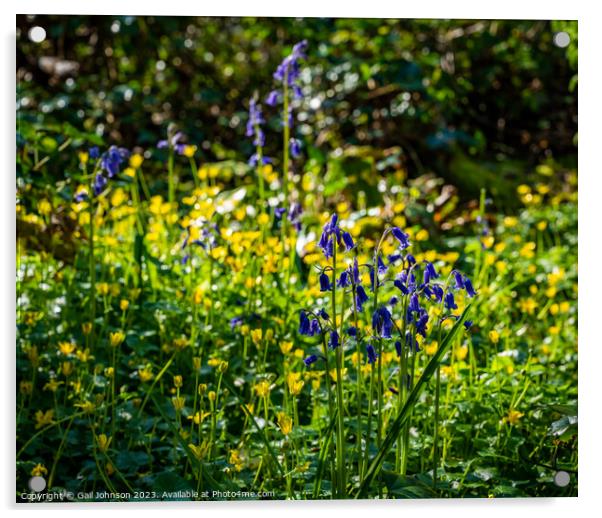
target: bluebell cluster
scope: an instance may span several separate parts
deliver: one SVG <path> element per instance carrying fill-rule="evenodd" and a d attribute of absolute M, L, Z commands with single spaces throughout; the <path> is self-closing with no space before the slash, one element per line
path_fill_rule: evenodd
<path fill-rule="evenodd" d="M 468 297 L 474 297 L 476 293 L 470 279 L 456 270 L 452 271 L 449 282 L 439 282 L 440 276 L 432 262 L 424 261 L 420 266 L 412 254 L 405 252 L 411 245 L 409 235 L 395 226 L 386 230 L 384 234 L 389 233 L 398 241 L 398 250 L 387 258 L 388 265 L 379 252 L 375 254 L 374 264 L 362 265 L 368 268 L 370 276 L 370 291 L 374 292 L 386 282 L 391 282 L 399 291 L 404 304 L 403 314 L 405 333 L 402 340 L 395 341 L 396 352 L 400 357 L 404 346 L 415 352 L 420 351 L 416 335 L 426 337 L 429 323 L 429 315 L 425 303 L 441 303 L 449 313 L 441 318 L 459 318 L 451 311 L 458 309 L 453 291 L 464 290 Z M 374 308 L 371 321 L 371 333 L 366 348 L 367 362 L 372 363 L 379 357 L 372 342 L 383 339 L 388 340 L 396 336 L 402 336 L 402 331 L 395 322 L 392 312 L 399 305 L 400 297 L 393 295 L 387 302 Z M 354 304 L 358 312 L 362 312 L 365 304 L 370 298 L 361 282 L 357 257 L 352 264 L 342 272 L 336 282 L 328 273 L 333 269 L 327 266 L 319 274 L 320 291 L 327 292 L 333 289 L 333 281 L 339 288 L 350 288 L 354 296 Z M 340 228 L 337 214 L 333 214 L 324 226 L 318 244 L 326 258 L 333 257 L 336 247 L 346 252 L 354 250 L 356 246 L 351 235 Z M 330 331 L 329 346 L 332 350 L 340 345 L 340 337 L 325 318 L 326 325 L 322 326 L 318 320 L 319 315 L 302 310 L 299 330 L 300 334 L 308 336 L 319 334 L 325 329 Z M 385 277 L 391 267 L 401 261 L 402 269 L 392 280 Z M 347 328 L 347 335 L 358 339 L 358 331 L 354 326 Z M 465 321 L 464 326 L 468 330 L 473 322 Z M 309 365 L 315 362 L 317 358 L 305 363 Z"/>

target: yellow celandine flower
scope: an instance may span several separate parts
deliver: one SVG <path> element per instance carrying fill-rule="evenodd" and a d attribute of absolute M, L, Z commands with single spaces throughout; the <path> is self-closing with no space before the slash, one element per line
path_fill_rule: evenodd
<path fill-rule="evenodd" d="M 301 349 L 295 349 L 293 352 L 293 356 L 297 358 L 302 359 L 305 357 L 305 354 L 303 350 Z"/>
<path fill-rule="evenodd" d="M 59 350 L 61 354 L 66 355 L 66 356 L 71 354 L 75 351 L 76 347 L 76 344 L 69 342 L 60 342 L 58 345 Z"/>
<path fill-rule="evenodd" d="M 131 178 L 134 178 L 136 171 L 135 169 L 131 167 L 128 167 L 123 170 L 123 174 Z"/>
<path fill-rule="evenodd" d="M 439 345 L 437 341 L 435 341 L 425 346 L 424 349 L 427 355 L 431 356 L 435 354 L 437 352 L 438 348 Z"/>
<path fill-rule="evenodd" d="M 244 463 L 242 459 L 238 450 L 234 449 L 229 451 L 229 457 L 229 461 L 228 459 L 229 464 L 233 465 L 235 470 L 239 472 L 243 469 L 244 465 Z"/>
<path fill-rule="evenodd" d="M 56 392 L 60 386 L 61 385 L 65 383 L 63 381 L 59 381 L 55 378 L 50 378 L 50 380 L 44 385 L 43 389 L 44 391 L 48 390 L 52 392 Z"/>
<path fill-rule="evenodd" d="M 92 323 L 88 322 L 86 322 L 82 324 L 82 331 L 84 335 L 89 335 L 92 329 Z"/>
<path fill-rule="evenodd" d="M 538 287 L 535 285 L 530 285 L 529 288 L 530 293 L 534 295 L 537 294 L 538 290 Z"/>
<path fill-rule="evenodd" d="M 193 369 L 197 371 L 201 369 L 201 358 L 196 356 L 192 358 L 193 368 Z"/>
<path fill-rule="evenodd" d="M 98 449 L 99 449 L 101 453 L 106 453 L 109 447 L 112 440 L 112 437 L 108 437 L 104 434 L 99 434 L 96 438 Z"/>
<path fill-rule="evenodd" d="M 187 417 L 188 420 L 192 420 L 196 426 L 203 423 L 205 419 L 211 415 L 210 412 L 199 412 L 197 411 L 192 417 L 192 415 Z"/>
<path fill-rule="evenodd" d="M 50 409 L 46 411 L 39 410 L 35 413 L 35 417 L 36 423 L 35 428 L 36 430 L 46 426 L 54 423 L 54 409 Z"/>
<path fill-rule="evenodd" d="M 289 391 L 293 396 L 299 395 L 304 385 L 304 381 L 300 379 L 301 377 L 301 373 L 295 372 L 291 372 L 286 375 L 286 380 Z"/>
<path fill-rule="evenodd" d="M 23 380 L 25 381 L 21 381 L 19 387 L 20 393 L 24 395 L 28 395 L 32 393 L 33 391 L 33 384 L 31 381 L 27 381 Z"/>
<path fill-rule="evenodd" d="M 514 425 L 518 423 L 520 419 L 524 414 L 516 410 L 512 409 L 508 410 L 508 414 L 504 417 L 502 421 L 511 425 Z"/>
<path fill-rule="evenodd" d="M 526 242 L 521 248 L 519 252 L 520 256 L 529 259 L 533 258 L 535 255 L 534 251 L 536 248 L 536 244 L 533 242 Z"/>
<path fill-rule="evenodd" d="M 279 346 L 282 353 L 286 355 L 286 354 L 290 353 L 293 347 L 293 342 L 289 341 L 283 341 L 285 342 L 280 342 Z"/>
<path fill-rule="evenodd" d="M 68 377 L 73 371 L 73 364 L 70 362 L 66 361 L 61 364 L 61 368 L 62 374 L 66 377 Z"/>
<path fill-rule="evenodd" d="M 558 326 L 551 326 L 549 329 L 549 333 L 552 335 L 558 335 L 560 332 L 560 327 Z"/>
<path fill-rule="evenodd" d="M 552 272 L 547 275 L 548 284 L 551 286 L 555 285 L 560 281 L 564 279 L 566 274 L 566 270 L 563 268 L 555 268 Z"/>
<path fill-rule="evenodd" d="M 110 335 L 110 345 L 113 347 L 117 347 L 123 343 L 125 339 L 125 335 L 124 333 L 120 331 L 115 331 L 117 332 L 111 332 Z"/>
<path fill-rule="evenodd" d="M 108 283 L 104 282 L 96 284 L 96 289 L 99 295 L 105 296 L 108 295 L 110 291 L 110 287 Z"/>
<path fill-rule="evenodd" d="M 216 367 L 223 361 L 218 358 L 210 358 L 207 363 L 208 365 L 212 367 Z"/>
<path fill-rule="evenodd" d="M 545 221 L 541 221 L 536 224 L 536 228 L 540 231 L 542 231 L 546 229 L 547 227 L 547 222 Z"/>
<path fill-rule="evenodd" d="M 497 344 L 498 343 L 500 338 L 500 334 L 495 330 L 491 330 L 489 333 L 489 338 L 493 344 Z"/>
<path fill-rule="evenodd" d="M 553 316 L 558 314 L 560 308 L 559 305 L 560 304 L 554 303 L 550 306 L 549 311 L 552 316 L 553 314 Z"/>
<path fill-rule="evenodd" d="M 86 362 L 93 358 L 90 353 L 90 349 L 86 348 L 85 350 L 77 350 L 76 352 L 76 356 L 80 361 L 85 363 Z"/>
<path fill-rule="evenodd" d="M 330 370 L 329 374 L 333 382 L 337 382 L 337 372 L 336 368 L 334 368 Z M 345 378 L 347 374 L 347 368 L 342 368 L 341 371 L 341 379 Z"/>
<path fill-rule="evenodd" d="M 521 311 L 528 313 L 529 315 L 533 315 L 538 305 L 538 304 L 534 299 L 530 298 L 526 299 L 519 300 L 519 304 Z"/>
<path fill-rule="evenodd" d="M 135 169 L 139 168 L 142 164 L 144 160 L 144 157 L 140 154 L 136 153 L 136 154 L 131 155 L 129 162 L 130 166 Z"/>
<path fill-rule="evenodd" d="M 531 193 L 531 189 L 528 185 L 522 184 L 517 187 L 517 192 L 518 194 L 523 196 L 528 194 Z"/>
<path fill-rule="evenodd" d="M 173 383 L 176 388 L 181 388 L 183 384 L 183 379 L 181 375 L 177 375 L 173 376 Z"/>
<path fill-rule="evenodd" d="M 81 164 L 85 164 L 87 163 L 89 159 L 89 155 L 88 152 L 82 151 L 81 150 L 78 154 L 78 157 Z"/>
<path fill-rule="evenodd" d="M 268 397 L 271 390 L 271 386 L 269 382 L 265 380 L 263 380 L 254 385 L 254 389 L 258 397 L 264 398 Z"/>
<path fill-rule="evenodd" d="M 152 366 L 148 365 L 143 368 L 139 369 L 138 372 L 139 379 L 143 382 L 147 382 L 153 379 L 154 375 L 152 371 Z"/>
<path fill-rule="evenodd" d="M 196 305 L 200 304 L 203 298 L 204 290 L 199 286 L 194 290 L 193 295 L 193 303 Z"/>
<path fill-rule="evenodd" d="M 43 199 L 38 202 L 38 212 L 42 215 L 47 215 L 51 213 L 52 211 L 52 206 L 50 202 L 46 199 Z"/>
<path fill-rule="evenodd" d="M 568 313 L 570 309 L 570 305 L 569 302 L 565 301 L 562 301 L 559 306 L 560 312 L 564 313 Z"/>
<path fill-rule="evenodd" d="M 48 470 L 43 464 L 37 463 L 31 471 L 31 476 L 43 476 L 48 474 Z"/>
<path fill-rule="evenodd" d="M 422 229 L 418 231 L 415 236 L 416 241 L 424 241 L 428 240 L 429 236 L 428 230 Z"/>
<path fill-rule="evenodd" d="M 257 216 L 257 222 L 261 225 L 265 225 L 269 223 L 270 219 L 269 215 L 265 213 L 262 213 Z"/>
<path fill-rule="evenodd" d="M 493 236 L 486 236 L 482 238 L 481 241 L 484 247 L 488 249 L 490 248 L 494 245 L 495 239 Z"/>
<path fill-rule="evenodd" d="M 109 367 L 104 369 L 104 375 L 108 378 L 112 378 L 114 374 L 114 369 L 113 367 Z"/>
<path fill-rule="evenodd" d="M 115 473 L 115 469 L 112 464 L 111 462 L 107 462 L 105 466 L 105 469 L 108 476 L 110 476 L 114 474 Z"/>
<path fill-rule="evenodd" d="M 172 403 L 176 412 L 179 412 L 184 408 L 185 404 L 185 398 L 181 396 L 177 396 L 172 398 Z"/>
<path fill-rule="evenodd" d="M 467 357 L 468 353 L 468 347 L 465 345 L 462 346 L 455 349 L 455 354 L 456 358 L 460 361 L 462 361 Z"/>
<path fill-rule="evenodd" d="M 507 270 L 507 264 L 505 261 L 501 260 L 500 260 L 495 263 L 496 270 L 497 270 L 499 274 L 504 274 Z"/>
<path fill-rule="evenodd" d="M 284 412 L 278 412 L 277 417 L 278 425 L 283 435 L 287 436 L 291 433 L 293 425 L 293 419 Z"/>
<path fill-rule="evenodd" d="M 119 304 L 120 308 L 122 311 L 126 311 L 129 307 L 129 301 L 125 299 L 122 299 Z"/>
<path fill-rule="evenodd" d="M 545 294 L 548 299 L 552 298 L 556 295 L 557 291 L 555 287 L 553 286 L 551 286 L 546 289 Z"/>
<path fill-rule="evenodd" d="M 173 340 L 173 346 L 176 350 L 180 351 L 183 350 L 190 345 L 190 343 L 187 337 L 183 336 L 180 337 Z"/>
<path fill-rule="evenodd" d="M 197 460 L 201 461 L 205 458 L 210 448 L 208 447 L 210 446 L 208 441 L 205 441 L 199 445 L 195 445 L 192 443 L 188 444 L 188 446 Z"/>
<path fill-rule="evenodd" d="M 77 408 L 81 408 L 81 410 L 87 414 L 93 414 L 96 408 L 95 404 L 90 401 L 84 401 L 80 403 L 76 403 L 74 406 Z"/>
<path fill-rule="evenodd" d="M 212 390 L 208 392 L 207 396 L 210 401 L 213 402 L 216 400 L 217 396 L 216 392 Z"/>
<path fill-rule="evenodd" d="M 259 329 L 254 329 L 250 332 L 253 343 L 257 346 L 259 346 L 262 340 L 263 334 L 263 332 L 261 328 L 257 328 Z"/>

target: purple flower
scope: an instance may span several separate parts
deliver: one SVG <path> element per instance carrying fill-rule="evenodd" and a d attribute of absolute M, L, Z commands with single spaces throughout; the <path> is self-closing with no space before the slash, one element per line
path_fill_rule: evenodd
<path fill-rule="evenodd" d="M 473 321 L 471 320 L 466 320 L 463 324 L 466 330 L 468 330 L 472 327 L 473 323 Z"/>
<path fill-rule="evenodd" d="M 449 290 L 445 295 L 445 299 L 444 303 L 446 308 L 451 311 L 458 308 L 457 304 L 455 302 L 453 293 Z"/>
<path fill-rule="evenodd" d="M 100 155 L 99 150 L 100 149 L 96 146 L 92 146 L 94 147 L 89 148 L 88 152 L 89 156 L 89 158 L 94 159 L 98 159 Z"/>
<path fill-rule="evenodd" d="M 336 330 L 332 330 L 330 333 L 330 338 L 328 343 L 328 347 L 331 349 L 336 349 L 339 345 L 340 344 L 339 340 L 339 336 Z"/>
<path fill-rule="evenodd" d="M 357 310 L 361 312 L 363 308 L 363 304 L 369 300 L 369 299 L 364 289 L 361 285 L 357 285 L 356 292 L 356 302 Z"/>
<path fill-rule="evenodd" d="M 112 146 L 101 156 L 101 166 L 104 171 L 106 171 L 109 178 L 112 178 L 119 173 L 119 169 L 122 162 L 129 156 L 129 152 L 123 148 L 119 148 L 116 146 Z"/>
<path fill-rule="evenodd" d="M 107 183 L 107 179 L 101 174 L 103 173 L 97 173 L 96 178 L 95 176 L 93 187 L 94 195 L 97 196 L 103 191 Z"/>
<path fill-rule="evenodd" d="M 310 322 L 305 311 L 301 311 L 300 314 L 300 323 L 298 332 L 302 335 L 311 336 L 310 333 Z"/>
<path fill-rule="evenodd" d="M 233 317 L 230 321 L 230 327 L 233 328 L 239 326 L 243 323 L 243 318 L 240 316 L 236 316 L 238 317 Z"/>
<path fill-rule="evenodd" d="M 323 292 L 331 291 L 332 289 L 328 275 L 324 272 L 323 271 L 320 275 L 319 279 L 320 285 L 320 291 Z"/>
<path fill-rule="evenodd" d="M 372 319 L 372 327 L 376 335 L 385 338 L 391 338 L 391 334 L 393 327 L 393 323 L 391 315 L 387 308 L 384 306 L 382 306 L 374 312 Z"/>
<path fill-rule="evenodd" d="M 354 258 L 354 262 L 353 263 L 351 272 L 352 274 L 352 280 L 353 284 L 358 285 L 360 284 L 361 280 L 360 281 L 359 271 L 359 267 L 358 263 L 357 258 Z"/>
<path fill-rule="evenodd" d="M 458 289 L 464 289 L 465 287 L 464 281 L 461 274 L 457 271 L 455 270 L 451 273 L 453 273 L 455 280 L 455 288 Z"/>
<path fill-rule="evenodd" d="M 349 336 L 356 337 L 357 337 L 357 328 L 353 327 L 355 326 L 351 326 L 347 329 L 347 333 Z"/>
<path fill-rule="evenodd" d="M 434 295 L 437 302 L 441 302 L 443 298 L 444 292 L 442 288 L 438 285 L 433 285 L 432 288 L 433 295 Z"/>
<path fill-rule="evenodd" d="M 377 359 L 378 355 L 375 350 L 374 346 L 371 344 L 366 345 L 366 350 L 368 358 L 368 363 L 371 364 L 375 363 Z"/>
<path fill-rule="evenodd" d="M 397 227 L 392 227 L 391 232 L 395 238 L 399 241 L 400 245 L 401 250 L 408 248 L 410 246 L 409 235 L 405 233 L 400 229 Z"/>
<path fill-rule="evenodd" d="M 343 230 L 342 235 L 342 239 L 347 251 L 348 251 L 352 250 L 355 246 L 352 236 L 347 232 Z"/>
<path fill-rule="evenodd" d="M 341 274 L 336 284 L 337 284 L 338 287 L 347 287 L 350 285 L 349 278 L 349 272 L 345 269 Z"/>
<path fill-rule="evenodd" d="M 304 359 L 304 364 L 309 367 L 311 365 L 317 361 L 318 357 L 315 355 L 310 355 Z"/>
<path fill-rule="evenodd" d="M 293 158 L 298 158 L 301 154 L 301 143 L 298 139 L 292 138 L 290 140 L 290 151 Z"/>
<path fill-rule="evenodd" d="M 274 210 L 274 214 L 276 218 L 277 219 L 281 219 L 283 215 L 286 211 L 286 208 L 280 207 L 276 207 Z"/>
<path fill-rule="evenodd" d="M 279 100 L 280 94 L 278 90 L 272 90 L 268 95 L 265 100 L 265 103 L 270 106 L 275 106 Z"/>
<path fill-rule="evenodd" d="M 464 283 L 467 295 L 470 297 L 475 297 L 476 293 L 470 280 L 468 277 L 464 277 Z"/>

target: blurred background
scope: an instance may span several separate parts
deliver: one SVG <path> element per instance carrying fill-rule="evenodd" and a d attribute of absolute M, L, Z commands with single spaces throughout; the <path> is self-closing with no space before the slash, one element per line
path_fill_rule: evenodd
<path fill-rule="evenodd" d="M 531 174 L 559 174 L 577 165 L 577 22 L 546 21 L 242 18 L 96 16 L 22 16 L 17 16 L 17 145 L 36 138 L 43 151 L 53 156 L 49 173 L 60 179 L 69 167 L 77 168 L 77 157 L 60 153 L 62 141 L 70 137 L 79 146 L 116 144 L 131 149 L 137 146 L 155 153 L 156 142 L 165 137 L 168 124 L 174 121 L 197 148 L 202 163 L 230 160 L 246 162 L 253 149 L 244 134 L 249 98 L 258 93 L 262 101 L 274 85 L 272 73 L 294 43 L 306 38 L 310 46 L 302 77 L 304 99 L 296 108 L 295 134 L 302 142 L 306 158 L 299 166 L 345 177 L 362 172 L 385 174 L 402 169 L 409 178 L 431 173 L 454 185 L 464 199 L 478 198 L 481 187 L 493 194 L 498 208 L 511 212 L 518 204 L 515 186 L 528 182 Z M 279 113 L 266 107 L 268 123 L 267 155 L 280 156 Z M 46 38 L 40 43 L 32 42 L 27 34 L 34 25 L 46 29 Z M 563 48 L 554 37 L 559 31 L 570 35 L 570 43 Z"/>

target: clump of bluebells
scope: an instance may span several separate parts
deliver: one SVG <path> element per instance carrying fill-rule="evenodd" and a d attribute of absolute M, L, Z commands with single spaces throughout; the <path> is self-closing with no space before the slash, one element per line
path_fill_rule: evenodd
<path fill-rule="evenodd" d="M 477 295 L 470 279 L 454 268 L 444 280 L 433 263 L 426 261 L 418 262 L 409 251 L 411 244 L 409 235 L 398 227 L 386 228 L 368 264 L 360 264 L 358 260 L 358 246 L 349 233 L 341 229 L 337 215 L 333 214 L 324 226 L 318 244 L 329 264 L 318 271 L 320 291 L 332 296 L 323 303 L 328 304 L 330 315 L 321 307 L 307 308 L 300 311 L 299 334 L 309 337 L 320 337 L 323 354 L 312 354 L 305 358 L 307 368 L 324 360 L 326 369 L 330 371 L 329 355 L 335 350 L 337 401 L 339 416 L 347 405 L 343 398 L 341 373 L 345 370 L 343 363 L 347 348 L 355 349 L 356 377 L 357 388 L 354 405 L 357 410 L 358 436 L 363 436 L 361 423 L 365 409 L 362 405 L 362 361 L 368 364 L 370 373 L 366 443 L 370 442 L 374 399 L 377 399 L 376 420 L 377 449 L 381 447 L 383 430 L 383 393 L 388 392 L 395 395 L 399 413 L 413 388 L 418 363 L 416 359 L 421 350 L 419 343 L 431 333 L 440 346 L 442 342 L 443 324 L 446 320 L 461 320 L 455 295 L 462 290 L 469 298 Z M 405 473 L 410 424 L 409 420 L 399 440 L 397 466 L 401 473 Z M 397 359 L 397 365 L 391 376 L 382 373 L 383 353 L 391 351 Z M 394 253 L 385 258 L 381 251 L 382 245 L 391 235 L 397 245 Z M 369 462 L 367 446 L 358 446 L 358 454 L 365 466 Z M 337 261 L 337 254 L 344 254 L 344 268 Z M 471 321 L 464 321 L 464 328 L 469 329 Z M 394 378 L 396 386 L 385 387 Z M 362 271 L 367 274 L 368 283 L 363 280 Z M 358 326 L 359 321 L 367 323 L 362 327 Z M 432 305 L 439 307 L 431 312 Z M 360 464 L 360 479 L 363 472 Z M 337 290 L 343 294 L 337 297 Z"/>
<path fill-rule="evenodd" d="M 106 188 L 108 181 L 118 175 L 125 160 L 129 157 L 130 153 L 127 149 L 112 145 L 108 150 L 101 154 L 98 147 L 91 147 L 88 151 L 88 155 L 90 159 L 95 160 L 95 165 L 92 173 L 93 179 L 91 187 L 94 196 L 99 196 Z M 88 197 L 87 191 L 83 190 L 77 192 L 74 197 L 76 202 L 80 202 L 84 200 Z"/>

